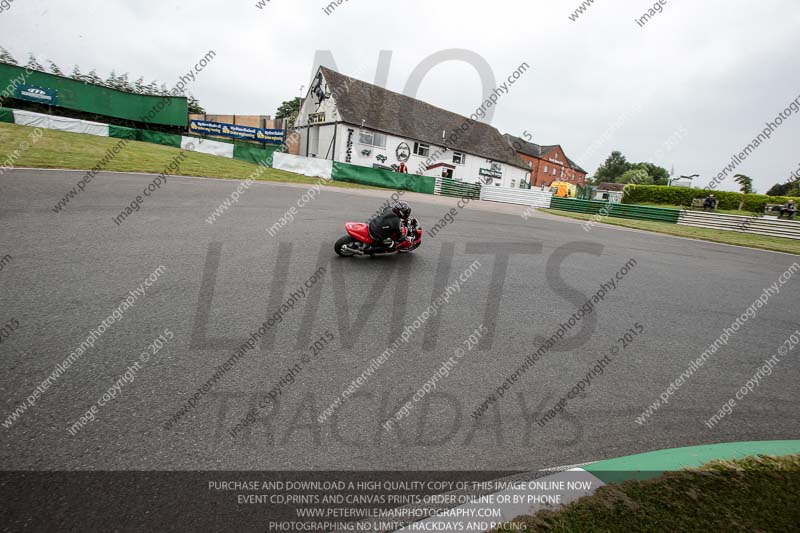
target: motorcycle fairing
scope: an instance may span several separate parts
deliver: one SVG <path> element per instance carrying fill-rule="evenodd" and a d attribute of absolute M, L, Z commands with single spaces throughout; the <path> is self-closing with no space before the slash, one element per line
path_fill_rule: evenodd
<path fill-rule="evenodd" d="M 369 236 L 368 224 L 353 222 L 349 222 L 345 224 L 346 231 L 349 235 L 361 242 L 368 244 L 373 244 L 374 240 Z"/>

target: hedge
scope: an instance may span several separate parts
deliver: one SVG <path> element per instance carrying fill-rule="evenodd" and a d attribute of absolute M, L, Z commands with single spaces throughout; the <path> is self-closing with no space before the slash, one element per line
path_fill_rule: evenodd
<path fill-rule="evenodd" d="M 789 200 L 789 197 L 773 197 L 764 195 L 752 194 L 745 195 L 741 193 L 704 189 L 663 186 L 628 184 L 625 188 L 625 194 L 622 202 L 628 204 L 646 203 L 665 204 L 685 206 L 690 206 L 694 198 L 704 198 L 713 193 L 718 200 L 717 208 L 727 210 L 738 210 L 742 204 L 742 209 L 747 211 L 763 213 L 765 207 L 767 203 L 782 204 Z M 800 202 L 800 198 L 795 198 L 796 201 Z"/>
<path fill-rule="evenodd" d="M 744 204 L 742 209 L 747 211 L 763 213 L 767 204 L 783 204 L 792 199 L 793 199 L 800 205 L 800 198 L 795 197 L 775 196 L 771 196 L 754 194 L 750 194 L 744 196 Z"/>

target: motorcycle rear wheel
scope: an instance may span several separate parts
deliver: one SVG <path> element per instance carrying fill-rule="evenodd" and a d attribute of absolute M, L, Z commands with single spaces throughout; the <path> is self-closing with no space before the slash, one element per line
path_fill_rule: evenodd
<path fill-rule="evenodd" d="M 352 253 L 346 253 L 342 251 L 343 247 L 352 245 L 358 242 L 357 240 L 350 236 L 346 235 L 337 240 L 334 246 L 334 250 L 337 255 L 344 257 L 349 257 L 353 255 Z"/>

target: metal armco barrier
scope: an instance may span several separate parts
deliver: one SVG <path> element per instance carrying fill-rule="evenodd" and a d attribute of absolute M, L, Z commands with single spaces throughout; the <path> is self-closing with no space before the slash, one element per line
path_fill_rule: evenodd
<path fill-rule="evenodd" d="M 781 237 L 795 239 L 800 239 L 800 221 L 783 219 L 779 220 L 772 217 L 763 217 L 757 218 L 753 217 L 687 210 L 681 212 L 678 224 L 691 226 L 753 234 L 775 237 Z"/>
<path fill-rule="evenodd" d="M 487 185 L 481 188 L 480 199 L 483 200 L 522 205 L 540 208 L 549 208 L 551 205 L 552 192 L 548 191 L 544 191 L 536 189 L 524 189 L 499 187 Z"/>
<path fill-rule="evenodd" d="M 463 198 L 480 199 L 481 193 L 481 184 L 471 184 L 445 178 L 437 178 L 435 186 L 435 194 L 439 195 Z"/>
<path fill-rule="evenodd" d="M 677 224 L 681 211 L 677 209 L 659 208 L 655 207 L 613 203 L 553 197 L 550 207 L 554 209 L 590 214 L 600 214 L 601 209 L 608 209 L 608 216 L 620 218 L 655 221 Z"/>

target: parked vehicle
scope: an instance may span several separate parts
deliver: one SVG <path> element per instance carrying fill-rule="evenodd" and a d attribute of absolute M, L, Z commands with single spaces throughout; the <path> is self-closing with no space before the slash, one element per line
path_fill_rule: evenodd
<path fill-rule="evenodd" d="M 558 197 L 567 198 L 575 198 L 577 195 L 577 189 L 576 185 L 567 182 L 557 181 L 553 181 L 550 186 L 550 190 L 554 196 Z"/>

